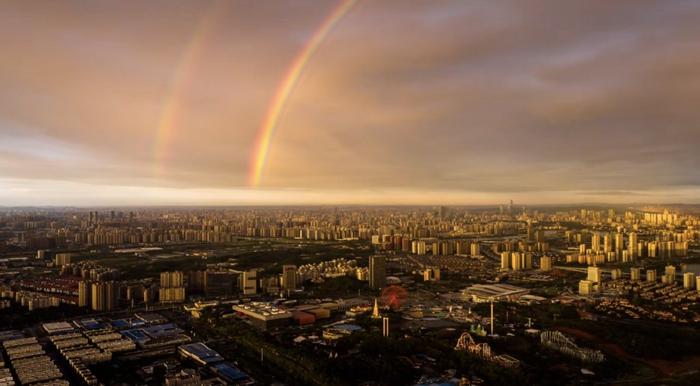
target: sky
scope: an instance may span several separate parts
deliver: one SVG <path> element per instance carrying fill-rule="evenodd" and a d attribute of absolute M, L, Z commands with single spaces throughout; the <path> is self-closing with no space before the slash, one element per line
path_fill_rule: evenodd
<path fill-rule="evenodd" d="M 444 204 L 489 204 L 510 201 L 526 204 L 595 202 L 700 203 L 700 1 L 609 1 L 397 1 L 357 0 L 330 28 L 303 66 L 276 122 L 258 184 L 250 184 L 260 130 L 287 72 L 342 1 L 243 1 L 233 0 L 65 1 L 1 1 L 0 10 L 0 206 L 27 205 Z"/>

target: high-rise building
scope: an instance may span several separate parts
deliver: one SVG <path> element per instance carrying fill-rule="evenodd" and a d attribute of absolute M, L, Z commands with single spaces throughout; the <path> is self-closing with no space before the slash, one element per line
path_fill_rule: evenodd
<path fill-rule="evenodd" d="M 412 252 L 415 254 L 420 255 L 424 255 L 427 253 L 427 249 L 426 242 L 422 240 L 417 240 L 412 242 Z"/>
<path fill-rule="evenodd" d="M 234 272 L 224 271 L 215 271 L 209 270 L 204 272 L 204 291 L 207 297 L 220 297 L 233 295 L 234 291 L 234 284 L 237 280 L 237 276 Z"/>
<path fill-rule="evenodd" d="M 524 269 L 528 270 L 533 268 L 533 257 L 531 252 L 523 252 L 525 253 L 521 254 L 522 264 L 523 269 Z"/>
<path fill-rule="evenodd" d="M 511 257 L 511 266 L 512 270 L 517 271 L 521 270 L 523 267 L 523 262 L 521 257 L 521 253 L 517 252 L 512 252 Z"/>
<path fill-rule="evenodd" d="M 183 287 L 183 273 L 179 271 L 173 271 L 171 272 L 161 272 L 160 277 L 160 288 L 172 288 Z"/>
<path fill-rule="evenodd" d="M 369 284 L 370 288 L 375 289 L 380 289 L 386 287 L 386 257 L 379 255 L 374 255 L 369 257 Z"/>
<path fill-rule="evenodd" d="M 606 254 L 612 251 L 612 237 L 610 233 L 608 232 L 606 232 L 603 239 L 603 248 L 605 253 L 606 251 Z"/>
<path fill-rule="evenodd" d="M 282 270 L 282 286 L 285 291 L 293 291 L 297 289 L 297 269 L 296 265 L 283 265 Z"/>
<path fill-rule="evenodd" d="M 544 241 L 544 231 L 541 229 L 537 229 L 535 232 L 535 241 L 539 243 L 543 243 Z"/>
<path fill-rule="evenodd" d="M 139 302 L 143 301 L 144 285 L 141 283 L 133 283 L 126 286 L 126 299 L 129 305 L 132 305 Z"/>
<path fill-rule="evenodd" d="M 91 290 L 91 298 L 92 310 L 97 311 L 110 311 L 115 309 L 117 305 L 117 296 L 119 292 L 116 283 L 112 281 L 107 282 L 98 282 L 92 283 Z"/>
<path fill-rule="evenodd" d="M 83 307 L 89 307 L 92 305 L 91 298 L 92 293 L 91 282 L 82 280 L 78 284 L 78 306 Z"/>
<path fill-rule="evenodd" d="M 389 318 L 387 317 L 383 317 L 382 320 L 382 325 L 383 327 L 382 330 L 384 338 L 389 336 Z"/>
<path fill-rule="evenodd" d="M 201 294 L 205 292 L 206 271 L 202 270 L 193 270 L 187 272 L 187 289 L 188 293 L 193 294 Z"/>
<path fill-rule="evenodd" d="M 656 270 L 650 269 L 646 271 L 646 281 L 649 282 L 656 282 Z"/>
<path fill-rule="evenodd" d="M 481 255 L 480 250 L 480 244 L 477 242 L 473 242 L 470 247 L 470 254 L 473 256 L 477 256 Z"/>
<path fill-rule="evenodd" d="M 628 247 L 628 252 L 629 258 L 632 262 L 633 261 L 639 256 L 637 248 L 638 248 L 638 237 L 636 232 L 632 232 L 629 234 Z"/>
<path fill-rule="evenodd" d="M 584 295 L 589 295 L 594 292 L 593 291 L 593 282 L 592 282 L 588 280 L 581 280 L 579 283 L 579 294 Z"/>
<path fill-rule="evenodd" d="M 676 267 L 672 265 L 667 265 L 666 267 L 665 265 L 664 273 L 667 275 L 673 275 L 675 278 L 676 272 Z"/>
<path fill-rule="evenodd" d="M 615 249 L 616 255 L 618 260 L 622 258 L 622 252 L 624 248 L 624 236 L 620 228 L 618 231 L 615 236 Z"/>
<path fill-rule="evenodd" d="M 641 279 L 641 273 L 642 269 L 638 267 L 633 267 L 631 268 L 630 269 L 630 280 L 633 281 L 640 281 Z"/>
<path fill-rule="evenodd" d="M 185 292 L 183 274 L 181 271 L 173 271 L 171 272 L 161 272 L 160 277 L 159 301 L 163 303 L 168 303 L 183 302 L 185 299 Z"/>
<path fill-rule="evenodd" d="M 552 269 L 552 257 L 550 256 L 542 256 L 540 259 L 540 270 L 543 271 L 551 271 Z"/>
<path fill-rule="evenodd" d="M 143 293 L 143 300 L 147 307 L 155 302 L 155 298 L 156 292 L 154 288 L 150 287 L 145 287 Z"/>
<path fill-rule="evenodd" d="M 587 269 L 587 280 L 593 282 L 591 283 L 600 284 L 602 280 L 601 271 L 602 270 L 598 267 L 594 266 L 589 266 Z"/>
<path fill-rule="evenodd" d="M 242 291 L 244 295 L 253 295 L 257 294 L 258 290 L 258 270 L 253 269 L 253 270 L 244 271 L 241 277 L 241 285 Z"/>
<path fill-rule="evenodd" d="M 57 253 L 55 256 L 55 265 L 59 267 L 61 267 L 67 265 L 71 263 L 72 255 L 73 254 L 67 253 Z"/>
<path fill-rule="evenodd" d="M 501 259 L 501 269 L 502 271 L 506 271 L 510 269 L 510 252 L 506 251 L 502 251 L 500 255 Z"/>
<path fill-rule="evenodd" d="M 592 249 L 594 253 L 598 253 L 600 250 L 600 235 L 598 232 L 594 232 L 591 239 L 591 249 Z"/>
<path fill-rule="evenodd" d="M 622 279 L 622 273 L 621 269 L 617 268 L 613 268 L 612 270 L 611 268 L 611 279 L 614 280 L 618 280 Z"/>
<path fill-rule="evenodd" d="M 683 275 L 683 285 L 685 289 L 692 289 L 695 287 L 696 281 L 695 273 L 691 272 L 685 272 Z"/>

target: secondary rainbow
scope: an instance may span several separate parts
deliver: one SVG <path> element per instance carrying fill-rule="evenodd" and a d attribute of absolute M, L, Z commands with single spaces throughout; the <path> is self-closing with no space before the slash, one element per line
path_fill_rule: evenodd
<path fill-rule="evenodd" d="M 168 157 L 168 153 L 174 132 L 182 115 L 182 103 L 188 87 L 196 71 L 194 71 L 198 56 L 203 51 L 207 37 L 216 20 L 217 16 L 222 13 L 221 8 L 225 5 L 226 1 L 215 1 L 200 17 L 194 31 L 181 54 L 173 75 L 169 91 L 160 114 L 157 126 L 153 150 L 154 164 L 154 173 L 158 175 L 162 174 Z"/>
<path fill-rule="evenodd" d="M 251 156 L 248 178 L 249 185 L 255 187 L 259 185 L 267 160 L 273 135 L 285 106 L 290 96 L 310 59 L 328 35 L 338 23 L 350 10 L 357 0 L 342 0 L 333 10 L 314 33 L 310 39 L 293 60 L 277 90 L 268 108 L 258 132 L 254 150 Z"/>

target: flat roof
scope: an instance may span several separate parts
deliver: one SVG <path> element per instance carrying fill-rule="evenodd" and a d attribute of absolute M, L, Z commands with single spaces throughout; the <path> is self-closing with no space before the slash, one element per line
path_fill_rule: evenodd
<path fill-rule="evenodd" d="M 249 378 L 248 375 L 236 367 L 226 362 L 224 363 L 219 363 L 211 366 L 213 371 L 219 375 L 223 377 L 229 382 L 234 382 Z"/>
<path fill-rule="evenodd" d="M 66 322 L 55 322 L 51 323 L 44 323 L 42 326 L 45 331 L 49 334 L 53 334 L 53 333 L 73 331 L 75 329 L 74 328 L 70 323 Z"/>
<path fill-rule="evenodd" d="M 179 346 L 179 350 L 188 356 L 192 357 L 197 360 L 203 363 L 213 363 L 223 361 L 223 358 L 215 351 L 204 344 L 204 343 L 199 342 L 195 343 L 192 343 Z"/>
<path fill-rule="evenodd" d="M 252 302 L 246 304 L 234 305 L 233 310 L 240 312 L 248 316 L 264 320 L 274 320 L 278 319 L 291 318 L 292 314 L 289 311 L 278 308 L 270 303 L 256 302 Z"/>

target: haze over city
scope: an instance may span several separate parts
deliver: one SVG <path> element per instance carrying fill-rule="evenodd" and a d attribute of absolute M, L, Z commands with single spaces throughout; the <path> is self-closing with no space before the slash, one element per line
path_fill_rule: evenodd
<path fill-rule="evenodd" d="M 513 199 L 519 203 L 697 203 L 700 191 L 699 111 L 695 103 L 700 97 L 700 3 L 692 1 L 506 1 L 497 3 L 453 1 L 426 2 L 377 1 L 153 1 L 141 2 L 21 1 L 0 4 L 0 31 L 4 53 L 0 57 L 0 205 L 431 204 L 494 204 Z"/>

